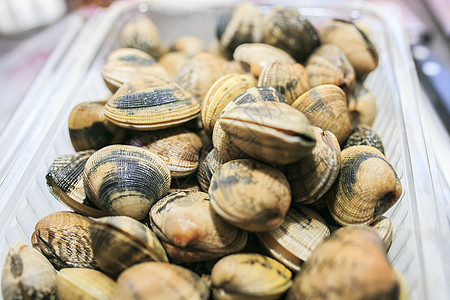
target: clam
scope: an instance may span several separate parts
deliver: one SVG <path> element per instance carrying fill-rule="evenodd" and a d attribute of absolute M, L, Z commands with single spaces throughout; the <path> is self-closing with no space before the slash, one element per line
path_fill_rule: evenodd
<path fill-rule="evenodd" d="M 290 184 L 293 202 L 305 204 L 310 204 L 318 200 L 332 186 L 338 175 L 340 167 L 341 150 L 337 139 L 330 131 L 324 131 L 318 127 L 313 127 L 313 131 L 317 142 L 311 153 L 303 158 L 286 166 L 283 170 Z"/>
<path fill-rule="evenodd" d="M 192 131 L 179 127 L 178 127 L 161 130 L 145 132 L 136 132 L 129 141 L 130 144 L 134 146 L 142 147 L 157 155 L 166 163 L 170 171 L 172 178 L 177 177 L 184 177 L 193 174 L 197 169 L 199 158 L 199 152 L 202 147 L 202 142 L 199 136 Z"/>
<path fill-rule="evenodd" d="M 350 120 L 353 127 L 354 127 L 360 124 L 370 126 L 372 126 L 373 123 L 377 114 L 377 110 L 376 99 L 374 95 L 371 91 L 364 87 L 364 85 L 360 83 L 356 83 L 354 88 L 347 98 L 347 104 Z"/>
<path fill-rule="evenodd" d="M 60 270 L 56 277 L 58 300 L 82 299 L 89 300 L 87 299 L 109 300 L 113 298 L 116 286 L 116 282 L 100 271 L 83 268 L 66 268 Z"/>
<path fill-rule="evenodd" d="M 373 147 L 364 145 L 350 147 L 341 151 L 341 168 L 338 177 L 333 186 L 326 195 L 327 202 L 329 210 L 333 218 L 341 225 L 360 224 L 370 224 L 384 213 L 398 201 L 402 192 L 401 182 L 392 166 L 380 151 Z"/>
<path fill-rule="evenodd" d="M 190 176 L 182 178 L 173 178 L 171 184 L 170 188 L 168 193 L 170 194 L 171 193 L 181 191 L 200 191 L 201 189 L 199 183 L 194 175 L 190 175 Z"/>
<path fill-rule="evenodd" d="M 339 86 L 345 91 L 351 91 L 353 87 L 355 79 L 355 72 L 353 67 L 347 58 L 345 54 L 341 51 L 339 47 L 333 44 L 325 44 L 315 49 L 315 50 L 308 59 L 306 63 L 306 68 L 309 78 L 309 82 L 312 88 L 313 87 L 324 84 L 333 84 Z"/>
<path fill-rule="evenodd" d="M 201 52 L 194 56 L 183 65 L 174 80 L 177 83 L 186 90 L 193 94 L 200 101 L 203 99 L 205 94 L 217 79 L 227 74 L 234 73 L 242 73 L 242 71 L 238 65 L 210 53 L 206 52 Z"/>
<path fill-rule="evenodd" d="M 275 260 L 259 254 L 249 253 L 247 254 L 235 254 L 224 257 L 215 264 L 211 272 L 211 281 L 213 298 L 216 300 L 225 299 L 278 299 L 292 286 L 292 273 L 284 266 Z"/>
<path fill-rule="evenodd" d="M 47 259 L 38 251 L 20 241 L 18 241 L 10 248 L 5 260 L 3 268 L 1 285 L 3 298 L 6 299 L 57 299 L 56 294 L 56 271 Z"/>
<path fill-rule="evenodd" d="M 160 262 L 147 262 L 133 266 L 121 273 L 117 281 L 117 287 L 114 299 L 121 300 L 121 299 L 164 300 L 170 299 L 175 300 L 189 299 L 196 300 L 205 300 L 209 299 L 210 292 L 206 282 L 193 272 L 183 267 L 172 264 Z"/>
<path fill-rule="evenodd" d="M 203 191 L 208 192 L 209 187 L 211 179 L 216 170 L 225 162 L 219 155 L 213 147 L 208 153 L 204 159 L 200 161 L 197 174 L 198 183 Z"/>
<path fill-rule="evenodd" d="M 216 122 L 220 114 L 228 103 L 229 103 L 239 95 L 249 89 L 256 86 L 256 82 L 253 76 L 246 74 L 238 74 L 234 73 L 232 74 L 228 74 L 221 77 L 213 84 L 205 95 L 202 103 L 201 114 L 202 123 L 206 131 L 212 134 Z"/>
<path fill-rule="evenodd" d="M 285 98 L 287 103 L 291 104 L 303 93 L 310 89 L 308 74 L 305 68 L 300 63 L 290 64 L 280 63 L 279 61 L 275 60 L 263 68 L 258 79 L 258 86 L 269 86 L 273 87 L 281 93 Z"/>
<path fill-rule="evenodd" d="M 297 9 L 279 6 L 272 9 L 265 17 L 262 28 L 264 42 L 282 49 L 288 53 L 296 60 L 302 62 L 309 56 L 316 47 L 320 45 L 319 36 L 315 28 L 307 18 L 299 13 Z"/>
<path fill-rule="evenodd" d="M 166 247 L 167 252 L 174 260 L 179 261 L 206 260 L 221 257 L 227 254 L 239 251 L 245 246 L 247 239 L 247 232 L 239 229 L 229 224 L 220 218 L 214 211 L 212 207 L 207 193 L 199 191 L 180 191 L 168 195 L 157 202 L 152 208 L 150 212 L 150 216 L 151 228 L 161 240 Z"/>
<path fill-rule="evenodd" d="M 54 212 L 39 220 L 32 235 L 31 240 L 33 247 L 41 252 L 53 265 L 57 269 L 65 268 L 69 267 L 98 269 L 98 266 L 94 259 L 93 255 L 91 237 L 89 229 L 92 220 L 84 216 L 71 212 Z"/>
<path fill-rule="evenodd" d="M 120 43 L 123 47 L 134 48 L 139 49 L 147 53 L 153 57 L 157 58 L 161 55 L 162 51 L 161 44 L 161 40 L 158 28 L 156 26 L 148 16 L 144 14 L 137 14 L 127 21 L 120 33 Z"/>
<path fill-rule="evenodd" d="M 310 121 L 312 125 L 322 128 L 325 131 L 329 131 L 333 133 L 341 144 L 346 140 L 351 130 L 351 126 L 347 110 L 345 94 L 342 89 L 337 86 L 330 84 L 325 84 L 313 88 L 309 90 L 296 99 L 292 106 L 305 114 Z"/>
<path fill-rule="evenodd" d="M 109 90 L 114 93 L 124 83 L 135 77 L 150 76 L 156 76 L 169 79 L 169 76 L 164 67 L 157 63 L 153 57 L 138 49 L 128 48 L 120 48 L 111 52 L 108 56 L 101 73 L 104 81 Z"/>
<path fill-rule="evenodd" d="M 226 162 L 216 171 L 212 177 L 209 189 L 210 200 L 214 211 L 226 221 L 240 228 L 250 231 L 266 231 L 274 229 L 281 225 L 291 202 L 290 188 L 286 178 L 280 171 L 266 164 L 250 159 L 240 159 Z"/>
<path fill-rule="evenodd" d="M 47 173 L 46 178 L 47 186 L 54 197 L 58 200 L 70 207 L 76 212 L 93 217 L 98 217 L 105 216 L 106 213 L 93 204 L 86 196 L 83 179 L 83 171 L 86 163 L 89 158 L 95 151 L 93 150 L 87 150 L 60 156 L 54 160 Z"/>
<path fill-rule="evenodd" d="M 158 64 L 162 66 L 167 72 L 170 79 L 174 79 L 183 66 L 185 64 L 186 64 L 189 59 L 189 58 L 185 53 L 176 51 L 171 51 L 161 56 L 158 61 Z"/>
<path fill-rule="evenodd" d="M 300 271 L 305 261 L 307 261 L 313 251 L 324 239 L 330 235 L 330 231 L 322 217 L 314 211 L 305 207 L 297 205 L 293 205 L 288 211 L 284 220 L 280 227 L 266 232 L 258 232 L 257 235 L 259 239 L 270 254 L 272 256 L 292 270 L 296 272 Z"/>
<path fill-rule="evenodd" d="M 271 45 L 260 43 L 246 43 L 237 47 L 234 52 L 233 56 L 234 60 L 240 63 L 244 70 L 249 71 L 256 77 L 259 77 L 262 70 L 266 65 L 270 64 L 273 60 L 277 60 L 281 63 L 293 64 L 296 63 L 295 59 L 285 51 Z"/>
<path fill-rule="evenodd" d="M 361 145 L 365 145 L 372 146 L 378 149 L 382 153 L 384 154 L 384 149 L 382 141 L 380 137 L 370 126 L 364 125 L 358 125 L 352 129 L 348 138 L 344 144 L 343 149 L 353 146 Z"/>
<path fill-rule="evenodd" d="M 368 226 L 351 226 L 338 229 L 327 239 L 322 244 L 318 245 L 295 278 L 287 297 L 288 300 L 303 299 L 379 299 L 398 299 L 399 293 L 399 286 L 396 274 L 392 268 L 386 256 L 382 241 L 376 232 Z"/>
<path fill-rule="evenodd" d="M 354 68 L 355 72 L 357 78 L 363 78 L 378 66 L 379 58 L 378 52 L 369 37 L 359 28 L 354 23 L 344 20 L 336 19 L 332 19 L 323 24 L 320 29 L 319 32 L 320 39 L 323 44 L 335 44 L 343 51 Z"/>
<path fill-rule="evenodd" d="M 119 126 L 139 130 L 151 130 L 162 129 L 175 126 L 195 118 L 200 111 L 200 105 L 194 96 L 175 83 L 164 79 L 153 76 L 134 78 L 121 86 L 113 96 L 109 100 L 105 106 L 104 113 L 107 119 Z"/>
<path fill-rule="evenodd" d="M 95 260 L 103 271 L 113 276 L 116 276 L 126 269 L 133 265 L 143 262 L 150 261 L 162 261 L 167 262 L 168 260 L 165 250 L 156 236 L 147 226 L 129 217 L 123 216 L 114 216 L 112 217 L 105 217 L 98 219 L 91 224 L 90 229 L 92 240 L 92 247 Z"/>
<path fill-rule="evenodd" d="M 103 210 L 113 215 L 125 215 L 140 220 L 146 217 L 150 208 L 155 202 L 166 194 L 170 186 L 171 178 L 170 171 L 165 162 L 155 154 L 145 149 L 139 147 L 127 145 L 111 145 L 97 151 L 90 157 L 86 163 L 83 176 L 85 189 L 87 195 L 90 200 Z"/>
<path fill-rule="evenodd" d="M 242 93 L 234 99 L 222 110 L 222 114 L 232 109 L 237 106 L 245 103 L 270 101 L 281 102 L 285 102 L 285 99 L 278 91 L 271 87 L 255 87 L 249 89 Z M 212 139 L 213 145 L 221 158 L 226 161 L 234 159 L 243 158 L 247 157 L 243 151 L 232 142 L 228 134 L 221 128 L 220 121 L 215 124 Z M 218 120 L 220 120 L 220 115 Z"/>
<path fill-rule="evenodd" d="M 187 57 L 192 57 L 199 53 L 204 51 L 205 47 L 204 43 L 203 42 L 200 38 L 193 36 L 188 35 L 184 35 L 182 36 L 178 36 L 172 43 L 170 47 L 170 50 L 184 53 Z"/>
<path fill-rule="evenodd" d="M 106 119 L 103 113 L 107 100 L 99 101 L 83 102 L 76 105 L 70 112 L 68 124 L 70 139 L 75 151 L 80 151 L 94 149 L 96 150 L 108 145 L 122 142 L 125 135 L 125 130 L 122 128 L 117 126 Z"/>
<path fill-rule="evenodd" d="M 240 45 L 246 43 L 260 42 L 261 38 L 261 34 L 262 17 L 256 4 L 249 1 L 245 1 L 235 6 L 231 14 L 224 14 L 219 19 L 216 26 L 216 35 L 217 35 L 219 51 L 227 58 L 231 58 L 235 49 Z"/>
<path fill-rule="evenodd" d="M 387 253 L 392 243 L 393 233 L 393 225 L 391 221 L 388 217 L 384 216 L 381 216 L 376 219 L 370 226 L 375 230 L 376 230 L 382 239 Z"/>
<path fill-rule="evenodd" d="M 311 124 L 307 118 L 299 111 L 285 103 L 268 101 L 266 102 L 254 102 L 242 104 L 223 113 L 220 118 L 220 125 L 229 136 L 232 142 L 244 152 L 252 157 L 270 164 L 289 164 L 309 154 L 315 145 L 316 141 Z"/>

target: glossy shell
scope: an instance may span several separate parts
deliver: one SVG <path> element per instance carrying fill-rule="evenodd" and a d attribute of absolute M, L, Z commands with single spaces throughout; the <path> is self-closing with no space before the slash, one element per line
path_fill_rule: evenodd
<path fill-rule="evenodd" d="M 361 145 L 365 145 L 372 146 L 378 149 L 382 153 L 384 154 L 384 149 L 382 141 L 380 137 L 370 126 L 364 125 L 358 125 L 354 128 L 353 128 L 348 138 L 344 144 L 343 149 L 353 146 Z"/>
<path fill-rule="evenodd" d="M 374 230 L 367 226 L 351 226 L 338 229 L 324 242 L 317 246 L 296 277 L 287 297 L 288 300 L 321 298 L 328 299 L 348 299 L 352 300 L 361 299 L 398 299 L 399 289 L 396 275 L 387 258 L 380 238 Z"/>
<path fill-rule="evenodd" d="M 345 94 L 342 89 L 334 85 L 326 84 L 312 88 L 300 96 L 292 105 L 295 108 L 305 114 L 310 121 L 312 125 L 322 128 L 323 130 L 332 132 L 341 144 L 346 140 L 351 130 L 351 126 L 347 108 Z"/>
<path fill-rule="evenodd" d="M 282 49 L 291 55 L 295 59 L 300 62 L 304 61 L 320 43 L 318 34 L 315 28 L 307 18 L 299 13 L 297 9 L 284 7 L 274 7 L 265 17 L 262 30 L 264 42 Z"/>
<path fill-rule="evenodd" d="M 209 191 L 210 200 L 213 208 L 219 216 L 228 222 L 236 226 L 249 231 L 265 231 L 274 229 L 281 225 L 291 202 L 291 198 L 289 185 L 284 175 L 278 170 L 266 164 L 249 159 L 240 159 L 225 163 L 215 172 L 211 180 Z"/>
<path fill-rule="evenodd" d="M 116 276 L 124 270 L 133 265 L 147 261 L 162 261 L 167 262 L 168 260 L 165 250 L 154 233 L 145 225 L 131 218 L 124 216 L 117 216 L 113 217 L 104 217 L 96 220 L 90 227 L 93 244 L 92 242 L 93 253 L 96 261 L 102 270 L 111 275 Z"/>
<path fill-rule="evenodd" d="M 165 244 L 171 245 L 173 247 L 166 247 L 168 253 L 175 261 L 202 261 L 223 256 L 227 254 L 236 252 L 240 250 L 245 246 L 247 239 L 247 233 L 229 224 L 220 218 L 213 210 L 207 193 L 198 191 L 179 191 L 171 194 L 163 198 L 154 205 L 150 212 L 151 228 Z"/>
<path fill-rule="evenodd" d="M 213 294 L 213 298 L 217 300 L 222 299 L 278 299 L 289 289 L 292 284 L 292 273 L 280 263 L 269 257 L 258 254 L 252 254 L 235 254 L 224 257 L 215 264 L 211 272 L 211 281 Z"/>
<path fill-rule="evenodd" d="M 220 125 L 229 136 L 232 142 L 236 145 L 244 152 L 252 157 L 270 164 L 289 164 L 309 154 L 315 145 L 316 141 L 311 124 L 307 118 L 300 112 L 286 103 L 269 101 L 267 102 L 253 102 L 239 105 L 223 113 L 220 118 Z"/>
<path fill-rule="evenodd" d="M 204 159 L 200 161 L 197 174 L 197 178 L 200 186 L 203 191 L 208 192 L 209 187 L 211 179 L 216 170 L 225 162 L 219 155 L 213 147 L 208 153 Z"/>
<path fill-rule="evenodd" d="M 304 204 L 309 204 L 318 200 L 332 185 L 336 179 L 340 169 L 341 150 L 337 139 L 331 132 L 323 130 L 317 127 L 312 127 L 317 141 L 316 145 L 312 150 L 311 154 L 293 163 L 286 166 L 283 170 L 290 184 L 293 202 L 298 202 Z"/>
<path fill-rule="evenodd" d="M 372 126 L 377 114 L 377 108 L 376 99 L 373 93 L 366 88 L 361 84 L 357 83 L 352 91 L 347 98 L 347 105 L 352 126 L 354 127 L 360 124 L 363 125 Z"/>
<path fill-rule="evenodd" d="M 140 220 L 145 217 L 153 204 L 167 193 L 170 186 L 171 178 L 169 169 L 164 161 L 156 155 L 145 149 L 138 147 L 126 145 L 112 145 L 101 149 L 94 153 L 86 163 L 83 176 L 86 193 L 90 200 L 105 211 L 113 215 L 125 215 Z"/>
<path fill-rule="evenodd" d="M 67 268 L 60 270 L 56 278 L 58 295 L 58 300 L 83 299 L 89 299 L 108 300 L 113 298 L 116 286 L 116 282 L 100 271 L 83 268 Z"/>
<path fill-rule="evenodd" d="M 101 101 L 83 102 L 75 106 L 71 111 L 68 123 L 69 133 L 70 139 L 75 151 L 80 151 L 94 149 L 96 150 L 108 145 L 123 142 L 125 131 L 123 128 L 117 126 L 106 119 L 103 112 L 107 100 Z"/>
<path fill-rule="evenodd" d="M 370 146 L 354 146 L 343 150 L 341 153 L 341 169 L 338 177 L 334 185 L 329 191 L 326 196 L 328 207 L 331 214 L 336 221 L 342 225 L 357 224 L 369 224 L 383 214 L 398 201 L 402 192 L 402 188 L 401 183 L 394 169 L 381 152 L 375 148 Z"/>
<path fill-rule="evenodd" d="M 337 45 L 345 54 L 350 62 L 353 66 L 357 77 L 362 78 L 372 71 L 378 66 L 379 56 L 377 51 L 374 45 L 367 35 L 353 23 L 345 20 L 333 19 L 322 25 L 319 31 L 320 40 L 324 45 L 329 43 Z"/>
<path fill-rule="evenodd" d="M 54 160 L 47 173 L 46 178 L 47 186 L 52 194 L 58 200 L 70 207 L 76 212 L 84 214 L 93 217 L 98 217 L 105 216 L 107 213 L 103 211 L 93 204 L 86 196 L 83 178 L 83 171 L 86 163 L 89 158 L 95 151 L 93 150 L 88 150 L 60 156 Z"/>
<path fill-rule="evenodd" d="M 145 148 L 146 149 L 157 155 L 166 163 L 170 171 L 171 177 L 184 177 L 193 174 L 197 169 L 199 158 L 199 152 L 202 147 L 202 142 L 199 136 L 193 132 L 183 128 L 177 127 L 163 130 L 144 132 L 136 132 L 134 136 L 129 141 L 131 145 Z"/>
<path fill-rule="evenodd" d="M 146 262 L 132 267 L 124 271 L 119 277 L 117 281 L 117 289 L 114 299 L 132 299 L 136 298 L 144 300 L 168 300 L 166 299 L 177 300 L 189 299 L 196 300 L 205 300 L 209 299 L 210 292 L 206 282 L 193 272 L 185 268 L 173 264 L 158 262 Z"/>
<path fill-rule="evenodd" d="M 3 265 L 1 288 L 2 288 L 2 294 L 4 299 L 46 299 L 51 300 L 56 299 L 56 271 L 47 259 L 38 251 L 20 241 L 11 246 Z"/>
<path fill-rule="evenodd" d="M 313 251 L 326 237 L 330 235 L 330 231 L 322 217 L 314 211 L 302 206 L 294 205 L 289 209 L 283 222 L 279 228 L 270 231 L 256 233 L 259 239 L 272 256 L 292 270 L 296 272 L 300 270 L 303 263 L 307 261 Z"/>
<path fill-rule="evenodd" d="M 83 216 L 72 212 L 55 212 L 39 220 L 35 226 L 35 230 L 31 238 L 31 242 L 34 248 L 39 250 L 53 265 L 57 269 L 69 267 L 98 269 L 98 265 L 94 260 L 91 238 L 89 227 L 92 222 L 89 218 Z"/>

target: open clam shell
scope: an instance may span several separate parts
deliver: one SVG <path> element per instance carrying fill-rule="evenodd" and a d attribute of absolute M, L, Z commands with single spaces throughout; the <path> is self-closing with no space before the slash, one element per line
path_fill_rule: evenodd
<path fill-rule="evenodd" d="M 155 76 L 134 78 L 122 85 L 117 91 L 109 100 L 105 106 L 104 113 L 107 119 L 119 126 L 139 130 L 149 130 L 162 129 L 175 126 L 195 118 L 200 111 L 200 105 L 193 95 L 188 92 L 175 83 Z"/>
<path fill-rule="evenodd" d="M 125 215 L 140 220 L 145 218 L 151 206 L 168 192 L 171 181 L 170 171 L 165 162 L 155 154 L 143 148 L 127 145 L 112 145 L 101 149 L 94 153 L 88 160 L 85 166 L 83 177 L 86 194 L 90 200 L 103 210 L 113 215 Z"/>

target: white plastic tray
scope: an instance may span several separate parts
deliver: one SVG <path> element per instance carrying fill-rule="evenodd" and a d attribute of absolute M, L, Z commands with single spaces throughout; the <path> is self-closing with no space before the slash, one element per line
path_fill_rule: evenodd
<path fill-rule="evenodd" d="M 442 219 L 439 211 L 440 189 L 432 179 L 433 157 L 427 148 L 417 107 L 417 77 L 402 29 L 397 18 L 390 13 L 390 7 L 374 6 L 362 2 L 340 3 L 331 3 L 326 7 L 320 7 L 315 3 L 301 3 L 300 12 L 316 24 L 330 17 L 351 18 L 363 21 L 368 27 L 373 40 L 380 52 L 380 65 L 369 77 L 366 82 L 377 98 L 378 114 L 373 126 L 384 142 L 386 156 L 397 172 L 402 182 L 403 192 L 400 200 L 388 213 L 394 225 L 394 237 L 388 256 L 393 266 L 404 274 L 408 286 L 411 299 L 450 299 L 448 256 L 444 250 L 444 238 L 449 236 L 448 224 Z M 65 69 L 59 73 L 61 85 L 52 85 L 46 95 L 35 99 L 39 108 L 18 132 L 17 137 L 21 142 L 8 151 L 8 162 L 2 162 L 0 170 L 0 266 L 1 268 L 9 246 L 19 239 L 30 244 L 30 237 L 38 220 L 56 210 L 69 210 L 53 198 L 46 187 L 45 175 L 49 166 L 57 156 L 73 152 L 68 133 L 67 122 L 71 108 L 79 102 L 102 99 L 110 94 L 103 82 L 100 71 L 109 52 L 119 46 L 118 37 L 121 27 L 133 15 L 140 11 L 148 13 L 160 29 L 163 39 L 167 42 L 182 34 L 192 34 L 209 41 L 214 37 L 216 17 L 228 7 L 211 5 L 207 7 L 178 5 L 162 7 L 151 2 L 117 2 L 106 11 L 96 15 L 88 22 L 64 60 Z M 269 8 L 260 2 L 262 12 Z"/>

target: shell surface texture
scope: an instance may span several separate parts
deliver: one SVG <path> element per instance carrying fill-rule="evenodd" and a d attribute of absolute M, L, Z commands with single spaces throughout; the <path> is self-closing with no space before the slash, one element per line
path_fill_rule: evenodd
<path fill-rule="evenodd" d="M 372 146 L 378 149 L 382 153 L 384 154 L 384 149 L 383 144 L 381 138 L 370 126 L 364 125 L 358 125 L 352 129 L 348 138 L 344 144 L 343 149 L 353 146 L 361 145 L 365 145 Z"/>
<path fill-rule="evenodd" d="M 351 123 L 353 127 L 361 124 L 362 125 L 372 126 L 377 114 L 377 108 L 376 99 L 373 93 L 369 90 L 362 84 L 357 82 L 355 86 L 347 98 L 347 104 Z"/>
<path fill-rule="evenodd" d="M 197 174 L 197 178 L 200 186 L 203 191 L 208 192 L 209 187 L 211 179 L 216 170 L 226 161 L 222 160 L 219 155 L 216 150 L 217 149 L 212 148 L 208 153 L 204 159 L 200 161 Z"/>
<path fill-rule="evenodd" d="M 370 225 L 379 234 L 383 241 L 386 249 L 386 252 L 388 252 L 392 243 L 393 235 L 393 225 L 391 221 L 388 217 L 384 216 L 382 216 L 378 218 Z"/>

